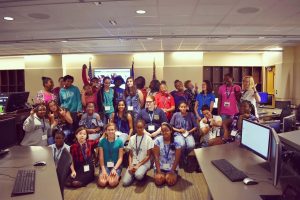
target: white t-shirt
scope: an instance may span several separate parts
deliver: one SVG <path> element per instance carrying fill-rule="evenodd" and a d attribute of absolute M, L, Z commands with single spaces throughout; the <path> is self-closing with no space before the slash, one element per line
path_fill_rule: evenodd
<path fill-rule="evenodd" d="M 240 101 L 242 102 L 243 100 L 247 100 L 251 102 L 254 106 L 256 117 L 258 117 L 258 114 L 256 104 L 256 100 L 254 95 L 254 91 L 253 89 L 249 89 L 251 90 L 243 91 Z"/>
<path fill-rule="evenodd" d="M 141 162 L 147 155 L 147 151 L 153 148 L 154 147 L 154 143 L 151 137 L 147 135 L 141 136 L 135 135 L 131 137 L 128 144 L 128 148 L 133 151 L 133 163 L 136 160 L 137 163 Z M 149 159 L 144 165 L 149 168 L 151 164 Z M 138 154 L 137 156 L 137 149 L 139 149 Z M 141 143 L 141 141 L 142 137 L 143 139 Z"/>
<path fill-rule="evenodd" d="M 208 142 L 210 140 L 218 136 L 220 136 L 220 128 L 222 127 L 213 127 L 215 128 L 211 128 L 209 132 L 204 136 L 204 141 Z M 200 122 L 200 129 L 202 128 L 209 127 L 209 124 L 203 122 L 205 118 L 203 118 Z M 213 115 L 213 118 L 215 122 L 223 121 L 221 120 L 223 119 L 219 116 L 217 116 Z"/>

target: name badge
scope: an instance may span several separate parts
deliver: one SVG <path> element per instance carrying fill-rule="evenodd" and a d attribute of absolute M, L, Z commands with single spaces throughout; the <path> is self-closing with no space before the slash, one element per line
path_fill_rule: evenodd
<path fill-rule="evenodd" d="M 186 138 L 189 134 L 189 132 L 187 131 L 181 135 L 184 135 L 182 136 Z"/>
<path fill-rule="evenodd" d="M 148 131 L 155 131 L 155 126 L 153 125 L 148 125 Z"/>
<path fill-rule="evenodd" d="M 164 165 L 163 163 L 162 169 L 166 170 L 170 170 L 171 169 L 170 164 L 166 163 Z"/>
<path fill-rule="evenodd" d="M 47 140 L 47 135 L 42 135 L 42 140 Z"/>
<path fill-rule="evenodd" d="M 230 107 L 230 102 L 224 102 L 224 107 Z"/>
<path fill-rule="evenodd" d="M 234 138 L 237 134 L 237 130 L 232 130 L 231 132 L 231 136 L 234 136 Z"/>
<path fill-rule="evenodd" d="M 139 163 L 137 159 L 133 159 L 132 165 L 137 165 Z"/>
<path fill-rule="evenodd" d="M 107 167 L 111 168 L 114 167 L 114 162 L 109 161 L 108 163 L 107 161 Z"/>
<path fill-rule="evenodd" d="M 110 106 L 105 106 L 105 111 L 109 111 L 110 110 Z"/>
<path fill-rule="evenodd" d="M 89 165 L 84 165 L 84 172 L 88 172 L 90 170 Z"/>
<path fill-rule="evenodd" d="M 153 118 L 155 120 L 159 120 L 159 115 L 154 115 Z"/>
<path fill-rule="evenodd" d="M 128 111 L 133 111 L 133 106 L 128 106 Z"/>

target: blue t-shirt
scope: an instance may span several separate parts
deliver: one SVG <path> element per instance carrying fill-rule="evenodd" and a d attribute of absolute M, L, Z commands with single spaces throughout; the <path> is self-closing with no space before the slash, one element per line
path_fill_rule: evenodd
<path fill-rule="evenodd" d="M 173 144 L 164 144 L 163 137 L 164 136 L 160 136 L 156 138 L 154 142 L 154 145 L 158 146 L 160 150 L 159 160 L 160 164 L 160 169 L 168 171 L 170 171 L 172 167 L 175 160 L 175 150 L 170 149 L 171 145 L 175 146 L 175 149 L 180 149 L 181 147 L 179 143 L 175 141 L 174 142 Z M 168 168 L 164 168 L 164 164 L 168 164 L 169 167 Z M 176 169 L 177 171 L 178 169 L 178 165 Z"/>
<path fill-rule="evenodd" d="M 150 133 L 152 133 L 156 131 L 161 125 L 161 123 L 166 122 L 167 122 L 167 118 L 163 110 L 159 108 L 157 108 L 152 111 L 152 112 L 147 109 L 144 109 L 138 114 L 137 119 L 143 119 L 145 122 L 145 129 Z M 151 131 L 148 130 L 148 126 L 150 125 L 154 125 L 155 126 L 155 130 Z"/>
<path fill-rule="evenodd" d="M 207 94 L 205 95 L 201 93 L 199 93 L 196 98 L 196 100 L 198 103 L 198 113 L 202 119 L 205 116 L 202 113 L 201 109 L 203 105 L 207 105 L 210 106 L 211 102 L 215 102 L 215 95 L 212 93 Z"/>
<path fill-rule="evenodd" d="M 178 107 L 180 102 L 188 102 L 188 98 L 186 94 L 187 93 L 181 92 L 175 90 L 170 93 L 173 96 L 175 104 L 175 112 L 178 112 L 179 111 Z"/>
<path fill-rule="evenodd" d="M 120 88 L 115 88 L 114 90 L 116 93 L 116 101 L 119 102 L 120 100 L 124 100 L 124 89 Z"/>
<path fill-rule="evenodd" d="M 127 109 L 128 107 L 129 106 L 133 106 L 133 117 L 136 118 L 136 117 L 140 111 L 141 110 L 139 100 L 139 96 L 137 91 L 136 90 L 136 95 L 132 96 L 128 96 L 125 98 Z"/>
<path fill-rule="evenodd" d="M 193 113 L 189 112 L 188 111 L 186 116 L 181 116 L 183 115 L 179 112 L 178 112 L 174 114 L 173 114 L 172 118 L 170 122 L 171 125 L 176 128 L 179 129 L 183 128 L 184 129 L 188 131 L 198 126 L 196 121 L 195 116 Z"/>
<path fill-rule="evenodd" d="M 59 93 L 59 97 L 61 105 L 61 107 L 68 109 L 71 112 L 77 112 L 82 111 L 81 95 L 79 89 L 75 86 L 72 85 L 68 88 L 61 88 Z"/>
<path fill-rule="evenodd" d="M 123 143 L 121 139 L 117 138 L 116 138 L 114 142 L 110 142 L 106 139 L 108 138 L 103 138 L 103 139 L 99 141 L 98 147 L 102 148 L 103 149 L 104 159 L 104 165 L 107 166 L 107 162 L 111 161 L 115 164 L 117 163 L 119 155 L 119 149 L 122 148 L 123 148 Z"/>

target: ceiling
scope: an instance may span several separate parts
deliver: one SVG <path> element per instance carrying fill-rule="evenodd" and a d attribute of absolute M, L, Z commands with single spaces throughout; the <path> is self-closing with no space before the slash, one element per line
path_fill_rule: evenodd
<path fill-rule="evenodd" d="M 130 0 L 126 1 L 104 0 L 100 2 L 89 0 L 0 0 L 0 56 L 11 55 L 45 54 L 54 53 L 109 53 L 132 52 L 165 51 L 256 51 L 269 50 L 277 47 L 290 46 L 300 44 L 300 0 Z M 2 18 L 6 16 L 14 17 L 14 21 L 7 21 Z M 144 15 L 137 14 L 136 11 L 141 9 L 147 11 Z M 114 20 L 115 26 L 109 22 Z"/>

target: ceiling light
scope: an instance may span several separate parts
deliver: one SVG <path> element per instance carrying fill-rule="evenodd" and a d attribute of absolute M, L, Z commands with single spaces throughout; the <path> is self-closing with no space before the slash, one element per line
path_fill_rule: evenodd
<path fill-rule="evenodd" d="M 144 10 L 137 10 L 136 13 L 139 14 L 145 14 L 147 12 Z"/>
<path fill-rule="evenodd" d="M 2 19 L 9 21 L 13 21 L 15 19 L 12 17 L 7 16 Z"/>
<path fill-rule="evenodd" d="M 69 42 L 66 40 L 62 40 L 64 41 L 60 41 L 63 43 Z"/>
<path fill-rule="evenodd" d="M 265 39 L 265 37 L 263 36 L 259 36 L 258 39 Z"/>
<path fill-rule="evenodd" d="M 118 25 L 116 24 L 118 23 L 114 20 L 109 20 L 109 23 L 114 26 Z"/>
<path fill-rule="evenodd" d="M 147 40 L 153 40 L 153 37 L 147 37 Z"/>

